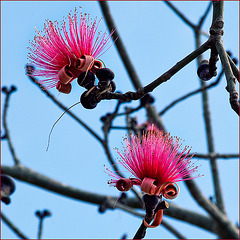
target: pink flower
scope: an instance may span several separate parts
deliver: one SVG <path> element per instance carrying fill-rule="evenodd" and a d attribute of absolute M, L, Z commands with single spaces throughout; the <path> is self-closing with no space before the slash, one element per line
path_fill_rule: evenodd
<path fill-rule="evenodd" d="M 44 33 L 36 32 L 38 33 L 35 37 L 33 42 L 31 42 L 30 52 L 28 55 L 29 61 L 39 69 L 34 71 L 33 76 L 39 77 L 43 77 L 46 79 L 38 81 L 40 82 L 46 90 L 56 86 L 59 91 L 67 93 L 71 92 L 71 82 L 80 75 L 84 71 L 94 71 L 102 66 L 102 63 L 96 59 L 98 58 L 109 49 L 109 41 L 113 31 L 108 37 L 106 31 L 102 34 L 97 32 L 101 19 L 97 22 L 96 18 L 93 23 L 87 14 L 82 15 L 81 8 L 80 8 L 80 15 L 79 24 L 77 21 L 77 10 L 76 8 L 73 17 L 69 12 L 68 19 L 69 31 L 67 31 L 66 21 L 63 20 L 63 22 L 61 30 L 57 21 L 54 23 L 48 19 L 44 27 Z"/>
<path fill-rule="evenodd" d="M 132 176 L 129 178 L 121 178 L 115 173 L 107 169 L 109 174 L 114 178 L 109 183 L 121 191 L 127 191 L 134 185 L 141 186 L 141 190 L 150 195 L 157 195 L 161 194 L 166 198 L 175 198 L 179 191 L 178 184 L 177 186 L 176 182 L 197 178 L 190 175 L 196 171 L 198 167 L 193 165 L 195 164 L 190 162 L 193 155 L 187 157 L 191 149 L 188 150 L 188 145 L 182 151 L 181 148 L 182 144 L 180 139 L 176 137 L 170 137 L 170 134 L 165 134 L 161 131 L 147 131 L 141 138 L 137 136 L 130 135 L 130 137 L 124 139 L 125 143 L 124 149 L 122 153 L 118 152 L 121 158 L 119 162 L 122 166 L 130 172 Z M 184 152 L 186 156 L 183 156 Z"/>

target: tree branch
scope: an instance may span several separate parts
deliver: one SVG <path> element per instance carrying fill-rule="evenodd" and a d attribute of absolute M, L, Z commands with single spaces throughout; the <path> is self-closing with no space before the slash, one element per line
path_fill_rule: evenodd
<path fill-rule="evenodd" d="M 183 96 L 175 100 L 163 109 L 159 114 L 159 115 L 163 115 L 165 113 L 174 106 L 178 103 L 198 93 L 203 92 L 203 91 L 211 88 L 215 86 L 220 82 L 221 78 L 222 77 L 224 72 L 222 71 L 224 70 L 222 70 L 218 77 L 216 81 L 207 86 L 202 87 Z"/>
<path fill-rule="evenodd" d="M 170 9 L 179 17 L 182 21 L 193 29 L 195 29 L 196 26 L 188 19 L 187 18 L 184 14 L 177 9 L 170 1 L 162 1 L 166 4 L 167 4 Z"/>
<path fill-rule="evenodd" d="M 98 205 L 104 203 L 107 197 L 112 203 L 112 209 L 117 200 L 117 197 L 112 197 L 81 190 L 76 188 L 74 188 L 43 175 L 29 168 L 22 166 L 16 166 L 11 167 L 7 166 L 1 166 L 1 172 L 9 175 L 21 181 L 28 183 L 59 194 L 65 196 L 75 199 Z M 200 227 L 209 231 L 214 232 L 213 225 L 213 221 L 208 217 L 179 207 L 173 203 L 169 203 L 170 207 L 163 213 L 168 216 L 187 222 Z M 127 198 L 125 202 L 126 206 L 133 208 L 138 208 L 142 209 L 142 206 L 136 198 Z M 118 204 L 117 202 L 116 207 L 120 208 Z"/>
<path fill-rule="evenodd" d="M 219 229 L 218 229 L 221 233 L 221 237 L 225 236 L 226 237 L 230 238 L 239 239 L 239 231 L 237 227 L 228 219 L 226 215 L 217 208 L 210 200 L 206 199 L 202 193 L 200 191 L 195 185 L 194 181 L 190 180 L 186 181 L 184 181 L 190 191 L 190 192 L 199 205 L 203 207 L 212 217 L 214 219 L 215 219 L 219 226 Z"/>
<path fill-rule="evenodd" d="M 7 116 L 9 105 L 10 97 L 12 94 L 16 89 L 13 85 L 11 88 L 11 90 L 7 90 L 6 86 L 5 88 L 4 86 L 2 90 L 4 92 L 6 96 L 4 105 L 3 114 L 3 125 L 5 132 L 5 138 L 7 139 L 8 145 L 8 146 L 13 157 L 13 159 L 16 165 L 20 164 L 20 162 L 17 156 L 16 155 L 10 135 L 10 133 L 8 127 L 7 120 Z M 4 87 L 5 89 L 7 91 L 4 91 Z"/>
<path fill-rule="evenodd" d="M 228 56 L 228 60 L 231 66 L 232 70 L 232 71 L 235 77 L 236 77 L 239 83 L 239 70 L 229 55 L 226 56 Z"/>
<path fill-rule="evenodd" d="M 211 9 L 212 3 L 210 0 L 206 10 L 205 11 L 203 15 L 200 19 L 198 25 L 198 27 L 200 30 L 203 24 L 206 19 L 207 16 Z"/>
<path fill-rule="evenodd" d="M 214 154 L 215 150 L 214 149 L 214 143 L 212 129 L 210 112 L 208 98 L 208 94 L 206 90 L 205 89 L 202 93 L 202 103 L 204 118 L 206 137 L 207 135 L 207 143 L 209 154 Z M 217 163 L 216 162 L 216 158 L 212 157 L 210 160 L 211 169 L 214 187 L 215 196 L 217 201 L 218 208 L 222 210 L 221 211 L 225 212 L 222 195 L 222 189 L 221 189 L 219 176 Z M 195 44 L 197 49 L 201 44 L 200 41 L 200 35 L 199 31 L 195 31 Z M 198 63 L 198 67 L 199 66 L 202 59 L 201 55 L 199 55 L 197 59 Z M 200 80 L 201 88 L 205 88 L 206 86 L 204 81 Z M 209 41 L 213 44 L 212 42 L 212 38 L 210 37 Z M 214 7 L 213 9 L 213 16 L 214 14 Z"/>
<path fill-rule="evenodd" d="M 29 239 L 26 235 L 19 230 L 7 217 L 2 211 L 1 213 L 1 217 L 2 219 L 9 227 L 17 236 L 23 239 Z"/>
<path fill-rule="evenodd" d="M 94 137 L 95 137 L 101 144 L 103 140 L 99 137 L 97 133 L 92 130 L 88 125 L 81 120 L 72 112 L 65 106 L 60 102 L 48 91 L 43 89 L 41 86 L 33 76 L 29 75 L 28 74 L 29 79 L 40 88 L 41 91 L 48 97 L 60 108 L 65 111 L 66 111 L 66 114 L 70 115 L 73 119 L 81 125 Z"/>
<path fill-rule="evenodd" d="M 218 158 L 225 159 L 238 158 L 239 160 L 239 154 L 223 154 L 214 153 L 210 154 L 194 154 L 193 158 L 194 156 L 194 158 L 207 159 L 213 158 L 220 159 Z"/>
<path fill-rule="evenodd" d="M 109 7 L 107 1 L 99 1 L 100 6 L 102 11 L 110 33 L 113 29 L 115 31 L 113 35 L 112 36 L 113 40 L 116 40 L 115 44 L 117 48 L 119 54 L 123 62 L 133 84 L 135 88 L 135 90 L 140 89 L 141 89 L 142 85 L 130 59 L 129 55 L 128 55 L 117 29 L 116 25 L 111 15 Z M 165 129 L 165 128 L 160 117 L 157 113 L 156 109 L 151 105 L 147 105 L 145 106 L 148 116 L 151 116 L 152 121 L 161 129 Z"/>

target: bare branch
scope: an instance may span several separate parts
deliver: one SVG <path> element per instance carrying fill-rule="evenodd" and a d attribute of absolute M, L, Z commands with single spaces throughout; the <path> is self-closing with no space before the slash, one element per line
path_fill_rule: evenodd
<path fill-rule="evenodd" d="M 70 115 L 73 119 L 81 125 L 94 137 L 95 137 L 101 144 L 103 140 L 99 137 L 97 133 L 95 132 L 85 123 L 71 111 L 54 97 L 49 91 L 43 89 L 41 86 L 33 76 L 29 75 L 28 74 L 29 79 L 40 88 L 41 91 L 46 95 L 60 108 L 65 111 L 66 111 L 66 114 Z"/>
<path fill-rule="evenodd" d="M 184 14 L 177 9 L 170 1 L 164 1 L 165 5 L 166 3 L 172 11 L 185 23 L 193 29 L 195 29 L 196 26 L 188 19 L 187 18 Z"/>
<path fill-rule="evenodd" d="M 196 186 L 195 182 L 191 180 L 187 180 L 189 181 L 184 181 L 190 192 L 198 204 L 206 210 L 219 225 L 219 231 L 224 235 L 229 237 L 230 238 L 238 239 L 239 237 L 239 231 L 237 227 L 231 222 L 223 212 L 218 209 L 218 207 L 213 204 L 210 200 L 206 199 L 200 191 Z"/>
<path fill-rule="evenodd" d="M 179 239 L 187 239 L 184 235 L 177 230 L 170 224 L 164 220 L 162 220 L 161 224 L 167 229 L 175 236 Z"/>
<path fill-rule="evenodd" d="M 26 235 L 19 230 L 7 217 L 2 211 L 1 213 L 1 217 L 2 219 L 15 234 L 19 237 L 23 239 L 29 239 Z"/>
<path fill-rule="evenodd" d="M 209 89 L 215 86 L 220 82 L 221 78 L 222 77 L 224 72 L 222 70 L 218 77 L 216 81 L 207 86 L 202 87 L 183 96 L 175 100 L 162 110 L 159 114 L 162 115 L 165 113 L 174 106 L 178 103 L 190 97 L 207 89 Z"/>
<path fill-rule="evenodd" d="M 15 178 L 24 182 L 29 183 L 35 186 L 38 186 L 42 188 L 59 194 L 65 196 L 75 199 L 99 205 L 103 203 L 107 197 L 112 203 L 112 209 L 118 198 L 94 193 L 74 188 L 43 175 L 29 168 L 22 166 L 16 166 L 11 167 L 7 166 L 1 166 L 1 172 L 9 175 Z M 173 203 L 169 203 L 170 207 L 163 213 L 168 216 L 196 225 L 209 231 L 214 232 L 213 225 L 213 221 L 208 217 L 182 208 Z M 138 208 L 142 209 L 142 206 L 136 198 L 127 198 L 125 203 L 128 207 L 133 208 Z M 118 202 L 116 207 L 119 207 Z"/>
<path fill-rule="evenodd" d="M 232 69 L 232 71 L 235 77 L 237 78 L 238 82 L 239 82 L 239 70 L 235 64 L 234 62 L 228 54 L 227 57 L 228 55 L 228 59 Z"/>
<path fill-rule="evenodd" d="M 168 80 L 175 74 L 192 61 L 201 54 L 207 50 L 208 50 L 210 46 L 208 41 L 201 46 L 197 49 L 188 55 L 180 61 L 176 63 L 173 67 L 163 74 L 158 78 L 151 83 L 146 86 L 142 88 L 139 88 L 136 93 L 131 91 L 124 93 L 126 94 L 116 93 L 105 93 L 102 99 L 119 99 L 122 101 L 137 100 L 139 99 L 146 94 L 146 93 L 151 92 L 157 87 L 164 82 Z"/>
<path fill-rule="evenodd" d="M 236 79 L 234 75 L 233 74 L 231 66 L 229 62 L 227 54 L 224 48 L 221 40 L 220 40 L 216 42 L 216 47 L 220 57 L 224 70 L 226 76 L 227 84 L 226 90 L 229 92 L 230 98 L 230 103 L 233 110 L 239 115 L 239 101 L 238 95 L 235 84 L 236 83 Z"/>
<path fill-rule="evenodd" d="M 214 149 L 214 145 L 213 134 L 212 130 L 210 112 L 208 98 L 208 94 L 206 90 L 202 91 L 202 103 L 204 118 L 206 137 L 207 135 L 207 143 L 209 154 L 214 154 L 215 150 Z M 224 207 L 222 195 L 222 190 L 220 185 L 220 181 L 216 159 L 216 158 L 212 157 L 210 162 L 213 181 L 215 195 L 219 209 L 221 209 L 221 211 L 225 212 Z M 197 49 L 201 44 L 200 41 L 200 35 L 199 31 L 195 31 L 195 43 Z M 197 59 L 198 63 L 198 67 L 199 66 L 202 60 L 202 58 L 200 54 Z M 205 85 L 205 81 L 200 80 L 201 88 L 205 88 L 206 84 Z M 188 187 L 192 187 L 195 185 L 193 184 L 187 184 Z M 209 39 L 212 45 L 212 38 Z M 214 14 L 214 7 L 213 9 L 213 16 Z"/>
<path fill-rule="evenodd" d="M 107 1 L 99 1 L 100 6 L 102 11 L 110 33 L 113 29 L 115 31 L 113 35 L 112 34 L 113 40 L 116 40 L 115 44 L 122 60 L 130 77 L 133 84 L 136 90 L 141 89 L 142 85 L 138 76 L 129 57 L 125 48 L 122 40 L 121 39 L 116 26 L 110 12 L 109 6 Z M 157 113 L 156 109 L 151 105 L 146 105 L 145 107 L 148 115 L 155 124 L 161 129 L 165 129 L 165 128 L 160 117 Z M 138 100 L 141 97 L 139 96 Z"/>
<path fill-rule="evenodd" d="M 200 19 L 198 25 L 198 27 L 200 30 L 203 24 L 206 19 L 207 16 L 210 11 L 212 4 L 212 3 L 210 0 L 206 10 L 205 11 L 203 15 Z"/>
<path fill-rule="evenodd" d="M 197 158 L 199 158 L 205 160 L 203 159 L 207 159 L 209 160 L 210 158 L 223 159 L 227 159 L 238 158 L 239 160 L 239 154 L 223 154 L 214 153 L 210 154 L 196 154 L 192 157 Z"/>
<path fill-rule="evenodd" d="M 16 89 L 13 85 L 9 91 L 8 91 L 6 87 L 3 87 L 2 90 L 5 94 L 6 96 L 4 105 L 3 114 L 3 125 L 5 132 L 5 139 L 7 139 L 8 145 L 9 148 L 14 161 L 16 165 L 20 164 L 20 162 L 17 156 L 16 155 L 14 147 L 11 139 L 10 134 L 8 127 L 7 120 L 7 113 L 9 106 L 10 96 L 11 96 L 13 92 L 15 92 Z M 5 92 L 4 90 L 5 88 Z"/>

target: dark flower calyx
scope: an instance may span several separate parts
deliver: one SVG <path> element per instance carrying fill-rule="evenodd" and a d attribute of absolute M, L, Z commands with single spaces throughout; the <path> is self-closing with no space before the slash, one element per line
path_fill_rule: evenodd
<path fill-rule="evenodd" d="M 108 68 L 102 68 L 96 71 L 96 75 L 99 80 L 100 81 L 109 80 L 113 80 L 115 76 L 114 72 Z"/>
<path fill-rule="evenodd" d="M 93 87 L 95 82 L 95 75 L 90 71 L 86 72 L 84 72 L 80 74 L 77 80 L 77 83 L 81 86 L 87 89 L 89 89 Z"/>

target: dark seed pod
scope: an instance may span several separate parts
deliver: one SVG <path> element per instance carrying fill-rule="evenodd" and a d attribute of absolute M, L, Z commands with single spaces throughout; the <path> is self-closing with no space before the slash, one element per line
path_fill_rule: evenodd
<path fill-rule="evenodd" d="M 107 118 L 104 116 L 103 115 L 100 119 L 100 121 L 104 122 L 102 123 L 106 122 Z"/>
<path fill-rule="evenodd" d="M 210 80 L 212 77 L 212 76 L 209 71 L 209 61 L 205 59 L 203 60 L 202 60 L 198 68 L 197 73 L 200 79 L 206 81 Z"/>
<path fill-rule="evenodd" d="M 3 91 L 1 92 L 8 93 L 8 91 L 7 87 L 4 86 L 4 88 L 3 86 L 1 90 Z"/>
<path fill-rule="evenodd" d="M 51 216 L 51 212 L 50 211 L 45 209 L 43 212 L 43 216 Z"/>
<path fill-rule="evenodd" d="M 1 174 L 1 201 L 7 204 L 11 203 L 10 202 L 10 200 L 9 196 L 15 191 L 15 184 L 13 180 L 10 176 L 3 174 Z"/>
<path fill-rule="evenodd" d="M 87 89 L 89 89 L 93 87 L 95 82 L 95 76 L 92 72 L 88 71 L 89 72 L 84 72 L 80 74 L 77 80 L 77 83 L 81 86 Z"/>
<path fill-rule="evenodd" d="M 102 68 L 96 71 L 96 75 L 99 80 L 99 81 L 108 80 L 113 80 L 115 76 L 114 72 L 108 68 Z"/>
<path fill-rule="evenodd" d="M 141 105 L 141 106 L 145 106 L 147 104 L 151 104 L 156 100 L 148 93 L 146 94 L 140 99 Z"/>
<path fill-rule="evenodd" d="M 232 56 L 232 52 L 228 50 L 228 51 L 225 52 L 231 57 Z"/>
<path fill-rule="evenodd" d="M 13 92 L 17 90 L 16 86 L 12 85 L 10 91 L 11 92 Z"/>
<path fill-rule="evenodd" d="M 236 65 L 238 63 L 238 59 L 236 58 L 232 58 L 232 60 Z"/>
<path fill-rule="evenodd" d="M 42 216 L 42 215 L 40 211 L 36 211 L 35 214 L 37 217 L 41 218 Z"/>
<path fill-rule="evenodd" d="M 95 94 L 93 93 L 89 93 L 87 96 L 88 91 L 85 91 L 81 96 L 80 101 L 83 107 L 87 109 L 94 109 L 97 105 L 98 102 L 96 101 Z"/>
<path fill-rule="evenodd" d="M 98 209 L 98 210 L 100 213 L 104 213 L 106 210 L 106 204 L 103 203 L 102 205 L 101 203 Z"/>

